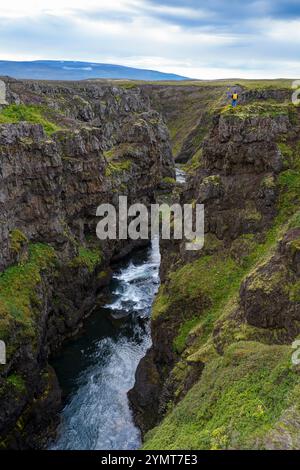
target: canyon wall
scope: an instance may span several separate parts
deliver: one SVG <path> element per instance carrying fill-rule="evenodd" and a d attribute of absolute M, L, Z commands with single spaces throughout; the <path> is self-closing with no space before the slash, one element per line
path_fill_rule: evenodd
<path fill-rule="evenodd" d="M 223 107 L 213 116 L 196 166 L 191 165 L 188 182 L 181 192 L 181 203 L 205 204 L 205 246 L 200 252 L 187 252 L 180 241 L 162 241 L 161 287 L 153 307 L 152 322 L 153 346 L 140 364 L 136 374 L 136 385 L 129 395 L 135 414 L 136 421 L 143 431 L 144 449 L 300 449 L 300 436 L 299 365 L 292 363 L 292 343 L 300 334 L 299 260 L 300 144 L 300 130 L 299 109 L 289 102 L 290 89 L 264 89 L 243 90 L 241 94 L 242 98 L 237 108 Z"/>
<path fill-rule="evenodd" d="M 143 202 L 147 205 L 154 201 L 156 191 L 165 178 L 174 178 L 174 171 L 168 131 L 159 114 L 150 108 L 149 99 L 140 90 L 90 83 L 17 81 L 5 78 L 8 106 L 3 106 L 0 115 L 0 210 L 1 216 L 0 239 L 0 339 L 5 341 L 7 350 L 7 364 L 0 369 L 0 426 L 1 446 L 5 448 L 38 448 L 44 446 L 57 424 L 57 411 L 60 405 L 60 392 L 54 372 L 48 364 L 48 357 L 59 348 L 64 340 L 78 331 L 85 316 L 93 310 L 110 279 L 110 264 L 131 251 L 145 241 L 109 240 L 101 241 L 96 238 L 96 208 L 102 203 L 111 203 L 117 206 L 119 194 L 128 196 L 128 203 Z"/>

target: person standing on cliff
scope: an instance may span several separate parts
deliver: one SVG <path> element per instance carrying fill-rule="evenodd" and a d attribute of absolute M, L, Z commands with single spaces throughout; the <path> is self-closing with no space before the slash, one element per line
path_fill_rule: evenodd
<path fill-rule="evenodd" d="M 238 94 L 236 90 L 234 90 L 231 97 L 232 99 L 232 106 L 235 107 L 237 106 L 238 102 L 238 98 L 239 98 Z"/>

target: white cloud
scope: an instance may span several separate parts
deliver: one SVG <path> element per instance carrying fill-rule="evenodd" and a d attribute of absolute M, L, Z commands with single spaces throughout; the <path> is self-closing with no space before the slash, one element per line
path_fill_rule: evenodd
<path fill-rule="evenodd" d="M 241 25 L 238 19 L 232 30 L 223 26 L 218 27 L 210 23 L 210 14 L 201 9 L 194 10 L 186 6 L 164 6 L 144 0 L 56 0 L 11 0 L 0 11 L 0 59 L 22 60 L 49 59 L 81 60 L 91 62 L 105 62 L 160 70 L 198 78 L 251 77 L 255 78 L 300 76 L 299 52 L 300 34 L 300 20 L 279 20 L 258 16 L 257 21 L 244 19 Z M 188 27 L 189 20 L 193 21 L 197 18 L 201 20 L 198 26 Z M 263 12 L 268 2 L 258 1 L 257 5 Z M 180 17 L 181 21 L 167 21 L 164 16 L 175 18 Z"/>
<path fill-rule="evenodd" d="M 271 40 L 275 40 L 281 42 L 296 43 L 300 43 L 300 20 L 296 20 L 282 21 L 276 20 L 270 21 L 262 21 L 262 23 L 266 29 L 266 36 L 270 38 Z"/>

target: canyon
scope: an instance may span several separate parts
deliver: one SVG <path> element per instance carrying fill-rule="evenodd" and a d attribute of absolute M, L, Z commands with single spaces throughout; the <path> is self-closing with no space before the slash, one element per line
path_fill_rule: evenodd
<path fill-rule="evenodd" d="M 104 305 L 115 264 L 146 243 L 141 241 L 99 241 L 96 236 L 96 207 L 103 202 L 117 203 L 119 194 L 127 195 L 130 203 L 141 202 L 148 206 L 162 196 L 175 203 L 205 204 L 205 243 L 202 251 L 186 252 L 184 240 L 161 240 L 160 287 L 152 308 L 151 328 L 152 344 L 136 370 L 135 384 L 128 394 L 135 422 L 142 433 L 144 449 L 300 449 L 299 368 L 291 363 L 292 343 L 300 334 L 299 262 L 300 134 L 299 108 L 291 103 L 290 83 L 284 82 L 238 82 L 240 102 L 236 109 L 229 107 L 226 95 L 229 84 L 225 82 L 139 83 L 117 81 L 55 82 L 3 79 L 7 89 L 7 103 L 0 113 L 0 208 L 1 213 L 0 294 L 0 338 L 7 344 L 7 364 L 0 369 L 0 433 L 2 448 L 44 448 L 56 433 L 61 405 L 61 392 L 56 375 L 49 361 L 69 339 L 76 336 L 96 307 Z M 186 182 L 175 183 L 175 160 L 186 175 Z"/>

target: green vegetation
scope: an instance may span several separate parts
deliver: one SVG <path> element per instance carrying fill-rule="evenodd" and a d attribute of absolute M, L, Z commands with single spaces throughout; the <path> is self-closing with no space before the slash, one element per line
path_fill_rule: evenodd
<path fill-rule="evenodd" d="M 292 163 L 294 152 L 293 150 L 287 143 L 283 142 L 279 142 L 277 145 L 282 154 L 284 158 L 284 161 L 287 166 L 290 166 Z"/>
<path fill-rule="evenodd" d="M 19 375 L 15 374 L 11 374 L 6 379 L 8 384 L 14 387 L 17 391 L 22 392 L 24 392 L 26 389 L 25 383 L 23 378 Z"/>
<path fill-rule="evenodd" d="M 174 341 L 174 347 L 176 351 L 180 352 L 184 349 L 187 336 L 193 328 L 201 322 L 202 335 L 202 341 L 206 337 L 211 330 L 218 312 L 225 305 L 227 300 L 238 287 L 244 270 L 229 256 L 223 259 L 220 255 L 212 255 L 210 256 L 204 256 L 197 260 L 184 266 L 178 270 L 170 274 L 167 294 L 163 295 L 164 302 L 159 295 L 154 305 L 153 314 L 154 319 L 161 315 L 171 312 L 184 302 L 184 307 L 178 313 L 178 318 L 181 324 L 178 334 Z"/>
<path fill-rule="evenodd" d="M 295 79 L 263 79 L 259 80 L 247 79 L 221 79 L 217 80 L 189 80 L 173 81 L 169 80 L 165 81 L 147 81 L 147 82 L 140 80 L 130 81 L 126 81 L 112 80 L 111 83 L 118 84 L 118 86 L 132 85 L 136 86 L 144 84 L 162 86 L 191 87 L 223 87 L 242 86 L 248 89 L 291 89 L 292 84 Z"/>
<path fill-rule="evenodd" d="M 168 185 L 172 185 L 176 184 L 176 179 L 175 179 L 171 177 L 164 177 L 162 180 L 162 182 L 168 184 Z"/>
<path fill-rule="evenodd" d="M 271 102 L 267 101 L 263 103 L 258 102 L 254 102 L 244 105 L 240 105 L 234 108 L 230 105 L 228 105 L 222 110 L 221 114 L 224 116 L 235 116 L 241 119 L 253 118 L 258 116 L 263 117 L 275 117 L 279 116 L 286 115 L 293 120 L 293 117 L 296 112 L 293 104 L 289 103 L 283 103 Z"/>
<path fill-rule="evenodd" d="M 148 450 L 179 449 L 225 449 L 229 448 L 242 449 L 263 447 L 264 438 L 272 427 L 280 418 L 282 411 L 294 403 L 294 398 L 299 394 L 299 381 L 298 374 L 290 367 L 291 348 L 284 346 L 269 346 L 254 342 L 240 342 L 229 347 L 224 356 L 213 359 L 207 364 L 200 380 L 188 393 L 185 397 L 165 419 L 159 427 L 154 429 L 147 434 L 144 449 Z"/>
<path fill-rule="evenodd" d="M 104 152 L 104 155 L 106 159 L 110 161 L 116 159 L 120 159 L 125 157 L 136 156 L 139 151 L 139 147 L 137 145 L 125 143 L 121 143 L 113 147 L 109 150 Z"/>
<path fill-rule="evenodd" d="M 132 165 L 132 164 L 131 160 L 123 160 L 125 161 L 115 162 L 110 162 L 107 166 L 105 170 L 105 176 L 108 177 L 112 176 L 117 175 L 130 170 Z"/>
<path fill-rule="evenodd" d="M 79 250 L 78 255 L 74 259 L 70 261 L 69 266 L 73 268 L 84 267 L 86 267 L 91 274 L 95 269 L 97 265 L 101 262 L 102 256 L 101 250 L 98 248 L 93 249 L 89 249 L 84 247 L 80 247 Z"/>
<path fill-rule="evenodd" d="M 25 243 L 28 243 L 28 240 L 26 236 L 18 229 L 15 229 L 10 232 L 10 246 L 12 251 L 16 253 L 19 253 L 22 247 Z"/>
<path fill-rule="evenodd" d="M 47 107 L 39 105 L 29 105 L 19 104 L 21 105 L 12 104 L 2 109 L 0 113 L 0 123 L 17 123 L 22 121 L 26 121 L 35 124 L 41 124 L 45 130 L 45 132 L 49 135 L 61 129 L 58 125 L 51 121 L 50 115 L 50 111 Z"/>
<path fill-rule="evenodd" d="M 1 339 L 5 339 L 7 333 L 11 325 L 11 321 L 15 321 L 22 324 L 30 329 L 33 326 L 35 317 L 35 307 L 39 305 L 41 301 L 37 295 L 36 289 L 42 280 L 41 276 L 43 271 L 56 268 L 57 259 L 54 249 L 50 246 L 38 243 L 29 245 L 29 257 L 27 261 L 10 267 L 0 274 L 0 333 Z"/>
<path fill-rule="evenodd" d="M 201 165 L 202 149 L 201 147 L 188 162 L 183 166 L 183 170 L 187 173 L 190 174 L 194 174 L 197 169 L 200 168 Z"/>
<path fill-rule="evenodd" d="M 297 282 L 289 287 L 289 297 L 291 301 L 295 302 L 299 302 L 300 300 L 300 281 Z"/>
<path fill-rule="evenodd" d="M 176 85 L 174 88 L 175 97 L 171 97 L 166 85 L 161 89 L 153 87 L 153 94 L 152 98 L 153 107 L 162 113 L 165 118 L 170 134 L 172 146 L 173 154 L 175 158 L 179 155 L 185 143 L 187 144 L 188 153 L 192 156 L 191 152 L 195 153 L 200 149 L 203 139 L 207 134 L 211 126 L 213 114 L 225 104 L 226 100 L 226 88 L 223 82 L 222 86 L 215 86 L 211 83 L 209 86 L 197 87 L 193 87 L 193 83 L 186 92 L 185 86 Z"/>
<path fill-rule="evenodd" d="M 118 87 L 119 86 L 122 88 L 127 90 L 136 88 L 137 86 L 138 85 L 134 82 L 120 82 L 122 83 L 118 83 Z"/>

